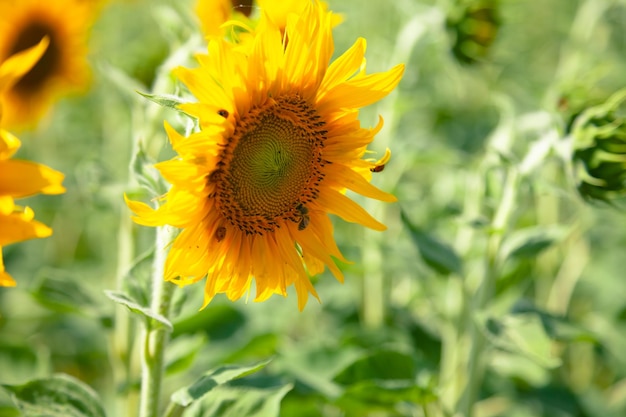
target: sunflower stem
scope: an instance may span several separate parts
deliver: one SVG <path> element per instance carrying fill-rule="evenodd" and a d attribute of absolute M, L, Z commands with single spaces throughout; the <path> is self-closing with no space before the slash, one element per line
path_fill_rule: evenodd
<path fill-rule="evenodd" d="M 163 326 L 153 326 L 151 319 L 147 317 L 143 341 L 142 370 L 140 404 L 140 410 L 139 417 L 156 417 L 158 413 L 164 367 L 164 359 L 165 349 L 169 340 L 169 330 Z M 169 319 L 170 306 L 175 286 L 164 280 L 164 265 L 168 246 L 172 237 L 171 227 L 163 226 L 156 229 L 156 247 L 154 259 L 152 278 L 152 295 L 150 309 L 153 314 Z"/>
<path fill-rule="evenodd" d="M 507 172 L 502 197 L 492 222 L 492 232 L 488 239 L 485 260 L 486 266 L 482 281 L 474 293 L 464 291 L 464 296 L 471 298 L 466 301 L 471 312 L 465 318 L 470 321 L 467 325 L 467 335 L 470 342 L 470 349 L 465 368 L 466 378 L 465 387 L 457 405 L 455 415 L 470 417 L 473 415 L 473 407 L 476 401 L 477 394 L 482 384 L 487 356 L 484 351 L 487 343 L 482 327 L 477 321 L 477 315 L 487 307 L 495 292 L 496 281 L 499 275 L 500 267 L 500 261 L 499 256 L 501 244 L 514 210 L 518 188 L 519 174 L 515 168 L 510 168 Z"/>
<path fill-rule="evenodd" d="M 134 331 L 135 327 L 127 309 L 118 304 L 115 309 L 115 326 L 111 334 L 109 351 L 111 358 L 113 377 L 116 386 L 121 387 L 130 395 L 123 400 L 119 399 L 117 411 L 120 414 L 127 414 L 131 409 L 135 410 L 137 405 L 136 400 L 136 395 L 131 398 L 130 382 L 133 377 L 133 349 L 135 345 Z M 124 283 L 134 255 L 134 242 L 131 230 L 131 220 L 127 213 L 121 212 L 120 221 L 117 239 L 118 251 L 118 262 L 116 278 L 116 289 L 121 292 L 124 288 Z"/>

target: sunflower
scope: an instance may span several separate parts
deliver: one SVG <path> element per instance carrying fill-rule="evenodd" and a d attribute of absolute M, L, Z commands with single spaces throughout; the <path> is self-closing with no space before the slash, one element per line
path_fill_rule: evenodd
<path fill-rule="evenodd" d="M 43 224 L 34 220 L 34 212 L 29 208 L 16 205 L 14 199 L 39 193 L 48 194 L 58 194 L 66 191 L 61 184 L 64 175 L 43 165 L 27 161 L 15 160 L 10 159 L 20 146 L 20 141 L 8 132 L 0 128 L 0 286 L 15 286 L 15 281 L 5 270 L 2 255 L 2 246 L 32 238 L 48 237 L 53 231 Z M 18 81 L 21 76 L 31 69 L 44 53 L 49 42 L 46 37 L 36 46 L 14 55 L 0 65 L 0 97 Z M 0 107 L 0 124 L 2 121 L 2 107 Z"/>
<path fill-rule="evenodd" d="M 344 194 L 347 189 L 368 197 L 392 203 L 396 198 L 370 185 L 371 171 L 381 164 L 364 158 L 367 146 L 382 127 L 382 117 L 375 128 L 361 128 L 358 118 L 359 108 L 378 101 L 394 89 L 403 75 L 404 65 L 399 65 L 386 72 L 366 75 L 364 65 L 365 39 L 360 39 L 338 59 L 330 63 L 333 51 L 332 14 L 317 2 L 308 2 L 302 13 L 288 15 L 284 37 L 279 27 L 263 14 L 251 47 L 243 49 L 220 38 L 210 39 L 208 55 L 198 56 L 200 67 L 195 69 L 179 68 L 174 72 L 199 101 L 180 105 L 181 110 L 198 119 L 200 130 L 185 138 L 166 123 L 166 130 L 178 158 L 157 164 L 162 176 L 173 185 L 157 210 L 141 202 L 127 201 L 137 223 L 149 226 L 169 225 L 183 229 L 171 246 L 165 265 L 165 279 L 182 286 L 206 278 L 204 307 L 218 293 L 224 293 L 234 301 L 249 290 L 254 279 L 256 290 L 255 301 L 264 301 L 273 294 L 286 295 L 286 288 L 294 284 L 300 310 L 305 306 L 309 293 L 319 299 L 308 277 L 321 273 L 326 266 L 340 282 L 344 278 L 334 259 L 346 262 L 335 243 L 329 213 L 380 231 L 386 228 Z"/>
<path fill-rule="evenodd" d="M 224 30 L 221 25 L 234 18 L 249 17 L 252 11 L 252 0 L 241 1 L 227 0 L 198 0 L 196 4 L 196 14 L 200 21 L 203 33 L 207 36 L 219 36 L 223 34 Z"/>
<path fill-rule="evenodd" d="M 12 55 L 36 44 L 46 35 L 51 42 L 43 56 L 32 69 L 21 78 L 3 97 L 4 115 L 4 125 L 8 127 L 22 126 L 31 124 L 38 120 L 58 96 L 66 92 L 82 90 L 87 84 L 89 75 L 86 59 L 87 49 L 87 36 L 95 9 L 90 3 L 82 0 L 0 0 L 0 62 Z"/>
<path fill-rule="evenodd" d="M 263 10 L 267 15 L 267 19 L 274 25 L 279 27 L 283 33 L 286 26 L 287 16 L 292 13 L 299 14 L 303 12 L 310 0 L 283 0 L 279 2 L 272 0 L 198 0 L 196 4 L 196 14 L 200 21 L 203 33 L 207 36 L 218 36 L 230 33 L 234 25 L 246 27 L 248 29 L 255 26 L 255 22 L 248 19 L 255 10 Z M 331 16 L 333 27 L 342 21 L 341 16 L 335 14 Z M 320 2 L 323 8 L 327 10 L 326 2 Z M 224 24 L 228 22 L 235 22 L 233 26 Z M 244 36 L 244 40 L 248 40 L 250 36 Z"/>

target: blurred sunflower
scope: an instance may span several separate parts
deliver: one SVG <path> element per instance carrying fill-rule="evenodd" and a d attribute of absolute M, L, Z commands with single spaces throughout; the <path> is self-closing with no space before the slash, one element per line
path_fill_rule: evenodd
<path fill-rule="evenodd" d="M 365 39 L 360 39 L 333 63 L 332 14 L 317 2 L 308 2 L 300 14 L 290 14 L 286 21 L 286 37 L 264 12 L 251 48 L 243 49 L 216 37 L 209 44 L 208 55 L 199 56 L 200 69 L 178 68 L 175 73 L 200 102 L 180 105 L 181 110 L 199 119 L 200 131 L 184 138 L 166 124 L 166 129 L 178 158 L 157 165 L 164 178 L 172 184 L 163 204 L 155 210 L 141 202 L 127 201 L 137 223 L 149 226 L 170 225 L 183 229 L 173 243 L 166 261 L 164 278 L 181 286 L 195 282 L 207 275 L 204 306 L 218 293 L 225 293 L 233 301 L 249 291 L 253 278 L 256 285 L 256 301 L 262 301 L 274 294 L 286 295 L 286 287 L 295 284 L 300 310 L 305 306 L 309 292 L 318 298 L 308 276 L 321 273 L 326 265 L 340 282 L 343 277 L 333 258 L 345 261 L 335 243 L 328 212 L 377 230 L 386 228 L 344 194 L 346 188 L 370 198 L 393 202 L 395 197 L 369 184 L 371 173 L 381 163 L 364 158 L 367 146 L 382 127 L 382 118 L 375 128 L 362 129 L 358 119 L 359 108 L 380 100 L 396 87 L 405 68 L 401 64 L 386 72 L 366 75 L 364 67 Z"/>
<path fill-rule="evenodd" d="M 230 20 L 238 14 L 245 16 L 250 16 L 252 9 L 252 0 L 248 0 L 243 2 L 228 0 L 198 0 L 196 4 L 196 12 L 201 24 L 203 32 L 206 36 L 220 36 L 223 32 L 222 24 Z"/>
<path fill-rule="evenodd" d="M 20 146 L 20 141 L 8 132 L 0 128 L 0 286 L 15 286 L 15 281 L 5 270 L 2 255 L 2 246 L 29 239 L 51 236 L 52 230 L 43 224 L 34 220 L 34 212 L 29 208 L 15 205 L 14 198 L 20 198 L 39 193 L 48 194 L 58 194 L 66 191 L 61 185 L 64 175 L 43 165 L 27 161 L 15 160 L 10 159 Z M 28 72 L 44 54 L 49 42 L 45 37 L 37 46 L 16 54 L 0 64 L 0 98 L 18 81 L 21 76 Z M 0 127 L 3 121 L 3 107 L 0 106 Z"/>
<path fill-rule="evenodd" d="M 249 28 L 256 25 L 248 19 L 253 13 L 255 9 L 262 10 L 266 14 L 266 18 L 274 25 L 280 28 L 283 34 L 286 26 L 287 16 L 291 13 L 299 14 L 303 12 L 310 0 L 284 0 L 280 1 L 270 0 L 198 0 L 196 4 L 196 13 L 201 23 L 203 33 L 207 36 L 220 36 L 226 34 L 228 30 L 232 30 L 232 26 L 223 26 L 225 22 L 236 21 Z M 339 24 L 342 19 L 339 15 L 333 14 L 332 19 L 333 26 Z M 327 11 L 327 3 L 321 2 L 322 7 Z"/>
<path fill-rule="evenodd" d="M 12 55 L 35 45 L 45 36 L 49 37 L 50 43 L 41 59 L 16 83 L 4 95 L 2 103 L 4 107 L 4 125 L 8 127 L 23 126 L 36 122 L 50 106 L 57 97 L 66 92 L 79 91 L 87 86 L 89 75 L 86 59 L 87 49 L 87 37 L 97 2 L 92 4 L 81 0 L 0 0 L 0 62 Z"/>

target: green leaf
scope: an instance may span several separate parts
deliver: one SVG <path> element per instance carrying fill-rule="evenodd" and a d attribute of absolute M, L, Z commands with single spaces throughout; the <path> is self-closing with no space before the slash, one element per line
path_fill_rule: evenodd
<path fill-rule="evenodd" d="M 65 313 L 82 313 L 92 311 L 97 304 L 93 297 L 89 294 L 84 286 L 78 281 L 69 276 L 63 272 L 45 268 L 31 294 L 40 304 L 54 311 Z"/>
<path fill-rule="evenodd" d="M 185 412 L 185 417 L 278 417 L 280 414 L 280 404 L 283 398 L 293 387 L 291 384 L 287 384 L 273 387 L 261 387 L 242 385 L 233 386 L 223 385 L 218 387 L 210 393 L 202 400 L 193 405 L 189 410 Z"/>
<path fill-rule="evenodd" d="M 538 365 L 544 368 L 555 368 L 561 364 L 561 360 L 553 353 L 553 342 L 547 333 L 541 318 L 537 315 L 532 313 L 517 314 L 507 315 L 497 320 L 485 317 L 482 321 L 485 329 L 485 333 L 496 347 L 503 350 L 529 359 Z"/>
<path fill-rule="evenodd" d="M 184 336 L 174 339 L 169 343 L 165 359 L 166 362 L 165 369 L 166 374 L 170 375 L 187 370 L 192 364 L 199 350 L 207 344 L 207 337 L 203 334 L 195 334 L 197 335 Z"/>
<path fill-rule="evenodd" d="M 557 226 L 536 226 L 514 231 L 506 238 L 502 245 L 501 254 L 502 259 L 516 258 L 531 259 L 535 257 L 554 244 L 559 242 L 566 236 L 566 228 Z"/>
<path fill-rule="evenodd" d="M 270 356 L 276 353 L 277 347 L 279 342 L 277 334 L 271 333 L 264 333 L 253 337 L 246 345 L 230 354 L 224 361 L 228 363 L 236 362 L 244 360 L 248 360 L 257 358 Z"/>
<path fill-rule="evenodd" d="M 246 324 L 246 317 L 231 304 L 216 304 L 211 306 L 213 307 L 196 312 L 189 316 L 177 319 L 174 331 L 172 337 L 174 338 L 182 334 L 192 334 L 198 332 L 205 332 L 212 341 L 229 339 L 239 331 L 243 330 Z"/>
<path fill-rule="evenodd" d="M 311 346 L 285 352 L 277 360 L 278 365 L 283 369 L 285 374 L 296 380 L 299 386 L 304 386 L 308 389 L 329 398 L 338 398 L 344 390 L 333 378 L 354 363 L 363 358 L 363 349 L 348 345 L 339 346 L 333 345 L 331 346 Z"/>
<path fill-rule="evenodd" d="M 155 161 L 154 162 L 140 146 L 137 151 L 133 156 L 131 163 L 132 170 L 135 178 L 141 187 L 147 191 L 151 197 L 163 195 L 167 190 L 167 186 L 164 181 L 158 170 L 154 167 Z"/>
<path fill-rule="evenodd" d="M 418 385 L 412 380 L 369 380 L 365 381 L 360 381 L 346 389 L 345 393 L 336 403 L 343 408 L 362 408 L 366 410 L 370 410 L 375 407 L 385 409 L 393 408 L 397 403 L 404 402 L 416 404 L 426 404 L 436 400 L 437 398 L 431 387 L 423 387 Z"/>
<path fill-rule="evenodd" d="M 137 93 L 151 101 L 161 106 L 173 109 L 179 112 L 186 114 L 179 109 L 177 105 L 185 103 L 180 97 L 174 95 L 166 94 L 154 94 L 144 93 L 138 90 Z"/>
<path fill-rule="evenodd" d="M 176 404 L 186 407 L 204 396 L 210 391 L 217 387 L 235 379 L 244 377 L 260 370 L 266 366 L 272 360 L 270 359 L 249 366 L 231 365 L 225 365 L 209 371 L 206 373 L 190 386 L 181 389 L 172 394 L 171 401 Z"/>
<path fill-rule="evenodd" d="M 115 302 L 127 307 L 130 311 L 139 315 L 147 319 L 150 328 L 161 327 L 165 327 L 171 331 L 173 327 L 170 321 L 165 317 L 150 310 L 150 308 L 143 306 L 138 303 L 126 294 L 117 291 L 105 290 L 106 296 Z"/>
<path fill-rule="evenodd" d="M 14 402 L 25 417 L 105 417 L 105 412 L 95 392 L 87 385 L 71 376 L 63 374 L 57 374 L 50 377 L 33 380 L 23 385 L 2 385 L 5 389 L 11 393 Z"/>
<path fill-rule="evenodd" d="M 413 379 L 417 371 L 415 361 L 410 355 L 394 350 L 378 350 L 359 359 L 347 367 L 335 377 L 335 381 L 343 385 L 353 385 L 356 381 L 372 380 L 376 379 L 381 380 Z"/>
<path fill-rule="evenodd" d="M 452 273 L 461 274 L 463 269 L 462 260 L 457 254 L 452 247 L 438 239 L 426 233 L 416 226 L 412 224 L 403 211 L 401 211 L 401 218 L 404 224 L 408 228 L 411 237 L 425 263 L 440 274 L 448 275 Z"/>

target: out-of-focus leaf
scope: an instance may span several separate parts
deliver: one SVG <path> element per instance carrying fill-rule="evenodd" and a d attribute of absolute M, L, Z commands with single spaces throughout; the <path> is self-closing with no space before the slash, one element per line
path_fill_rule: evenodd
<path fill-rule="evenodd" d="M 560 358 L 555 357 L 552 351 L 552 341 L 548 336 L 541 320 L 536 314 L 518 314 L 516 315 L 509 315 L 497 320 L 490 319 L 486 321 L 485 330 L 494 345 L 503 350 L 523 356 L 546 368 L 553 368 L 561 364 Z"/>
<path fill-rule="evenodd" d="M 212 304 L 211 307 L 197 312 L 192 315 L 178 319 L 176 323 L 172 337 L 176 337 L 181 334 L 188 333 L 195 333 L 199 331 L 205 332 L 208 336 L 210 340 L 222 340 L 227 339 L 244 327 L 246 320 L 244 315 L 230 304 Z"/>
<path fill-rule="evenodd" d="M 190 386 L 183 388 L 173 393 L 171 397 L 172 402 L 181 406 L 185 407 L 200 399 L 210 391 L 217 387 L 230 381 L 239 378 L 249 375 L 258 371 L 265 367 L 271 360 L 266 360 L 249 366 L 233 365 L 225 365 L 209 371 L 202 376 Z"/>
<path fill-rule="evenodd" d="M 411 237 L 425 263 L 439 273 L 446 275 L 453 273 L 462 274 L 463 267 L 462 260 L 450 245 L 430 235 L 411 223 L 405 213 L 401 211 L 401 218 L 403 223 L 408 229 Z"/>
<path fill-rule="evenodd" d="M 256 335 L 244 346 L 240 349 L 237 350 L 227 357 L 224 361 L 228 363 L 232 363 L 248 359 L 271 356 L 276 353 L 278 342 L 278 336 L 273 333 L 266 333 L 264 334 Z"/>
<path fill-rule="evenodd" d="M 150 308 L 141 305 L 126 294 L 117 291 L 105 290 L 105 295 L 115 302 L 128 308 L 132 312 L 138 314 L 147 319 L 151 327 L 152 328 L 160 326 L 172 330 L 173 327 L 170 321 L 165 317 L 150 310 Z"/>
<path fill-rule="evenodd" d="M 119 68 L 102 61 L 97 63 L 96 67 L 105 78 L 113 84 L 120 93 L 122 93 L 130 98 L 136 98 L 131 92 L 137 91 L 144 88 L 140 81 L 131 77 Z"/>
<path fill-rule="evenodd" d="M 165 372 L 169 375 L 187 370 L 192 365 L 196 355 L 207 342 L 207 337 L 203 334 L 195 334 L 197 335 L 183 336 L 172 340 L 169 344 L 166 353 L 165 364 Z"/>
<path fill-rule="evenodd" d="M 147 191 L 150 197 L 161 196 L 167 191 L 167 187 L 162 177 L 154 166 L 155 163 L 140 146 L 139 148 L 132 158 L 131 165 L 134 176 L 139 185 Z"/>
<path fill-rule="evenodd" d="M 337 398 L 342 394 L 343 390 L 341 386 L 333 380 L 336 375 L 344 370 L 356 361 L 363 357 L 363 350 L 349 345 L 340 347 L 313 347 L 290 352 L 280 356 L 280 361 L 279 366 L 283 367 L 285 373 L 296 379 L 297 383 L 306 386 L 311 390 L 319 393 L 328 398 Z"/>
<path fill-rule="evenodd" d="M 68 375 L 58 374 L 47 378 L 33 380 L 22 385 L 2 385 L 6 390 L 10 392 L 15 403 L 25 417 L 105 417 L 105 413 L 96 393 L 88 386 L 82 382 Z"/>
<path fill-rule="evenodd" d="M 502 245 L 501 254 L 502 259 L 517 258 L 534 258 L 546 249 L 562 240 L 566 234 L 566 228 L 558 226 L 536 226 L 514 231 L 505 239 Z"/>
<path fill-rule="evenodd" d="M 431 387 L 419 386 L 412 380 L 380 380 L 374 379 L 372 380 L 360 381 L 346 389 L 343 396 L 336 403 L 342 408 L 349 408 L 347 409 L 361 408 L 365 411 L 376 409 L 389 409 L 401 402 L 406 402 L 414 404 L 425 404 L 438 399 Z"/>
<path fill-rule="evenodd" d="M 549 337 L 560 341 L 569 342 L 587 342 L 598 345 L 601 343 L 597 335 L 579 325 L 573 323 L 566 317 L 556 316 L 545 311 L 539 308 L 527 300 L 520 300 L 512 308 L 511 313 L 516 314 L 535 314 L 540 319 L 545 331 Z"/>
<path fill-rule="evenodd" d="M 357 360 L 346 368 L 334 378 L 335 382 L 346 386 L 351 385 L 358 381 L 371 380 L 400 380 L 404 379 L 411 380 L 415 377 L 416 371 L 416 367 L 415 360 L 409 355 L 398 351 L 390 350 L 379 350 L 365 356 Z"/>
<path fill-rule="evenodd" d="M 280 414 L 280 404 L 283 398 L 293 387 L 291 384 L 287 384 L 273 387 L 261 388 L 253 386 L 240 385 L 234 386 L 221 385 L 211 392 L 202 400 L 193 405 L 189 410 L 185 412 L 185 417 L 278 417 Z"/>
<path fill-rule="evenodd" d="M 58 271 L 45 269 L 42 274 L 31 294 L 40 304 L 54 311 L 66 313 L 82 313 L 94 310 L 94 306 L 98 306 L 96 302 L 83 285 L 71 277 Z"/>
<path fill-rule="evenodd" d="M 153 245 L 152 247 L 136 257 L 132 262 L 124 276 L 124 290 L 131 299 L 135 300 L 138 304 L 147 305 L 150 299 L 150 282 L 152 270 L 152 265 L 155 248 Z"/>

